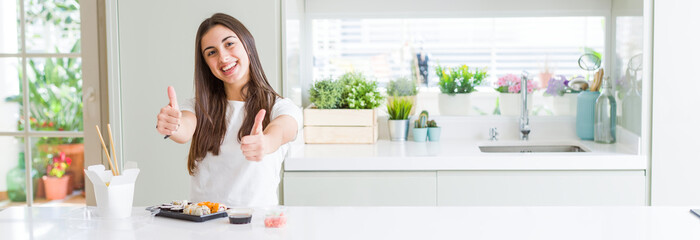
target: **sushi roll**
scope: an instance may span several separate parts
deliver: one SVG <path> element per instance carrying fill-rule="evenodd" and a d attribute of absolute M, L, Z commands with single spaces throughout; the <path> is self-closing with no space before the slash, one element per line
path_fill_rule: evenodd
<path fill-rule="evenodd" d="M 197 208 L 196 206 L 192 205 L 186 205 L 183 209 L 183 213 L 185 214 L 192 215 L 194 214 L 194 209 Z"/>
<path fill-rule="evenodd" d="M 224 204 L 219 204 L 218 209 L 216 212 L 220 212 L 225 211 L 228 209 Z"/>
<path fill-rule="evenodd" d="M 202 208 L 200 207 L 195 207 L 193 213 L 190 214 L 192 215 L 201 216 L 203 215 Z"/>
<path fill-rule="evenodd" d="M 194 212 L 191 215 L 201 216 L 211 214 L 210 209 L 208 207 L 204 206 L 198 206 L 194 208 Z"/>
<path fill-rule="evenodd" d="M 204 206 L 201 207 L 202 211 L 202 215 L 207 215 L 212 213 L 210 209 L 208 207 Z"/>

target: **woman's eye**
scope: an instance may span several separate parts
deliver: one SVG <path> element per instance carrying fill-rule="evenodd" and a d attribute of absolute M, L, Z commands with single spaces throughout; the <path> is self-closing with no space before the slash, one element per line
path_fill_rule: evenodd
<path fill-rule="evenodd" d="M 207 56 L 211 56 L 211 55 L 215 54 L 216 51 L 209 51 L 207 54 Z"/>
<path fill-rule="evenodd" d="M 226 44 L 227 48 L 229 46 L 231 46 L 235 43 L 231 42 L 227 42 Z"/>

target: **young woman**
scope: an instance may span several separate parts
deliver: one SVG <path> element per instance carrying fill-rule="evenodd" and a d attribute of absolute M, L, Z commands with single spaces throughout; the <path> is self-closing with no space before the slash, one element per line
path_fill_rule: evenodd
<path fill-rule="evenodd" d="M 157 117 L 157 131 L 178 143 L 185 143 L 192 140 L 187 165 L 191 180 L 191 200 L 217 202 L 233 206 L 261 206 L 278 204 L 277 188 L 280 181 L 281 165 L 288 148 L 288 143 L 294 139 L 302 125 L 302 114 L 300 109 L 289 100 L 283 98 L 275 92 L 268 82 L 260 62 L 253 37 L 243 24 L 229 15 L 217 13 L 202 22 L 196 34 L 195 59 L 195 98 L 179 107 L 175 91 L 172 87 L 168 87 L 169 104 L 161 109 Z"/>

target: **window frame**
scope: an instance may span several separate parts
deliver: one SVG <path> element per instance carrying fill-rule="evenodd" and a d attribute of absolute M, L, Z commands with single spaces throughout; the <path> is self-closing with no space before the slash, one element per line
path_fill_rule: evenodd
<path fill-rule="evenodd" d="M 538 11 L 538 12 L 526 10 L 520 11 L 508 11 L 500 12 L 488 11 L 481 13 L 475 10 L 469 11 L 447 11 L 443 13 L 427 12 L 423 13 L 407 12 L 401 11 L 377 14 L 378 13 L 365 13 L 359 12 L 343 13 L 309 12 L 313 7 L 308 6 L 308 0 L 301 15 L 300 54 L 300 71 L 299 82 L 300 86 L 291 86 L 287 84 L 286 79 L 283 84 L 285 91 L 292 91 L 293 88 L 297 87 L 301 90 L 302 108 L 310 105 L 308 93 L 310 86 L 314 83 L 313 74 L 313 43 L 312 22 L 316 19 L 327 19 L 331 18 L 340 19 L 383 18 L 477 18 L 490 17 L 495 18 L 534 17 L 560 17 L 583 16 L 594 16 L 603 17 L 605 24 L 605 31 L 604 44 L 605 50 L 603 54 L 603 68 L 610 69 L 613 64 L 614 59 L 611 54 L 616 52 L 614 41 L 615 41 L 614 33 L 615 27 L 612 9 L 586 10 L 577 11 L 573 10 L 555 12 L 549 11 Z"/>
<path fill-rule="evenodd" d="M 98 46 L 98 31 L 97 27 L 98 17 L 98 8 L 97 3 L 86 1 L 80 4 L 81 31 L 80 29 L 81 49 L 80 53 L 28 53 L 26 48 L 27 44 L 26 31 L 26 19 L 25 4 L 28 0 L 17 0 L 19 11 L 19 43 L 21 47 L 19 53 L 0 53 L 0 58 L 16 58 L 20 60 L 21 78 L 23 109 L 23 119 L 29 119 L 31 114 L 29 103 L 29 84 L 27 74 L 28 59 L 33 58 L 79 58 L 83 60 L 82 65 L 83 97 L 83 111 L 93 104 L 100 106 L 100 100 L 93 88 L 100 86 L 99 67 L 87 63 L 99 61 Z M 23 150 L 25 154 L 25 163 L 26 205 L 30 207 L 34 205 L 33 186 L 31 174 L 32 166 L 32 138 L 41 137 L 82 137 L 86 146 L 84 152 L 86 166 L 102 160 L 92 160 L 98 152 L 91 149 L 89 142 L 96 140 L 97 136 L 85 134 L 91 132 L 88 127 L 100 122 L 100 114 L 93 116 L 89 114 L 83 114 L 83 123 L 85 127 L 82 131 L 44 131 L 30 130 L 30 121 L 24 121 L 24 131 L 0 131 L 0 136 L 20 137 L 24 139 Z M 92 195 L 90 185 L 86 184 L 86 196 Z M 95 98 L 95 100 L 87 101 L 88 98 Z M 102 108 L 98 107 L 100 112 Z"/>

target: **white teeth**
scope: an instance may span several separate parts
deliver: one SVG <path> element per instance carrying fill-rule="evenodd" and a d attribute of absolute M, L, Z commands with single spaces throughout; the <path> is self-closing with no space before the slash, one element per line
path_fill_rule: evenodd
<path fill-rule="evenodd" d="M 232 63 L 228 65 L 221 69 L 224 71 L 227 71 L 232 68 L 236 65 L 235 61 L 234 63 Z"/>

